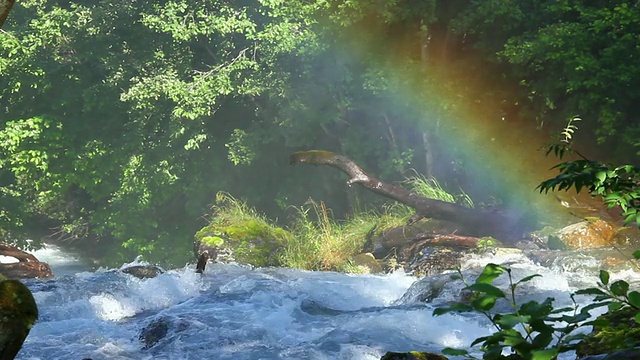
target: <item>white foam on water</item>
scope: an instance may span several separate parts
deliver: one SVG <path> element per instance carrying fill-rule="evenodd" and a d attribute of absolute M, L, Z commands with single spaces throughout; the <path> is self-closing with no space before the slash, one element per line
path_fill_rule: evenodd
<path fill-rule="evenodd" d="M 387 351 L 441 351 L 443 347 L 467 348 L 474 339 L 493 333 L 491 325 L 483 316 L 471 313 L 432 316 L 434 305 L 426 303 L 396 304 L 398 300 L 417 279 L 400 272 L 384 275 L 349 275 L 331 272 L 313 272 L 288 269 L 256 269 L 233 265 L 211 264 L 204 275 L 196 274 L 193 263 L 185 268 L 169 271 L 151 279 L 141 279 L 113 270 L 103 269 L 93 272 L 84 272 L 50 281 L 29 282 L 42 314 L 26 341 L 19 359 L 158 359 L 315 359 L 377 360 Z M 510 266 L 514 280 L 533 274 L 542 275 L 521 286 L 522 300 L 556 298 L 554 304 L 565 306 L 576 287 L 575 278 L 586 279 L 595 285 L 597 274 L 585 273 L 578 275 L 579 267 L 540 267 L 521 254 L 509 253 L 503 255 L 474 257 L 462 265 L 473 277 L 489 262 Z M 146 348 L 140 337 L 141 331 L 155 321 L 165 322 L 168 332 Z M 612 274 L 611 279 L 640 280 L 635 271 L 622 271 Z M 495 281 L 500 288 L 509 283 L 502 277 Z M 578 302 L 590 303 L 589 297 L 579 297 Z M 560 359 L 571 359 L 570 353 Z"/>
<path fill-rule="evenodd" d="M 45 244 L 42 248 L 29 252 L 42 262 L 46 262 L 50 267 L 55 277 L 61 277 L 67 275 L 72 275 L 78 272 L 89 270 L 91 267 L 87 261 L 82 259 L 81 257 L 68 251 L 63 250 L 62 248 L 56 245 L 49 244 Z"/>

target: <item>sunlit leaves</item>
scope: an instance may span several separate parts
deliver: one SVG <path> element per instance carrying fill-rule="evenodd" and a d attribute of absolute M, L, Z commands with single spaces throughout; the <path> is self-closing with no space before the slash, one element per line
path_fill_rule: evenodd
<path fill-rule="evenodd" d="M 247 141 L 248 135 L 244 130 L 240 129 L 234 129 L 229 142 L 224 146 L 228 148 L 229 152 L 228 158 L 236 165 L 243 164 L 250 164 L 256 155 L 254 151 L 248 144 L 249 142 Z"/>
<path fill-rule="evenodd" d="M 622 211 L 622 215 L 625 219 L 624 225 L 634 222 L 636 226 L 640 227 L 640 192 L 637 187 L 640 182 L 640 167 L 629 165 L 616 166 L 598 161 L 594 161 L 585 158 L 577 160 L 564 162 L 555 166 L 560 174 L 539 184 L 537 188 L 540 192 L 558 191 L 574 189 L 579 193 L 584 187 L 593 196 L 601 196 L 608 209 L 619 207 Z M 561 158 L 568 147 L 566 143 L 562 142 L 549 147 L 547 153 L 553 152 L 556 156 Z"/>

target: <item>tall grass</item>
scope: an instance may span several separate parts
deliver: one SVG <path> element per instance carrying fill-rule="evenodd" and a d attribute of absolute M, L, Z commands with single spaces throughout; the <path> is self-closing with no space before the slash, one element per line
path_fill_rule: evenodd
<path fill-rule="evenodd" d="M 298 209 L 298 217 L 291 227 L 294 236 L 282 252 L 281 262 L 286 266 L 295 268 L 315 270 L 344 271 L 350 272 L 354 270 L 350 265 L 350 259 L 361 251 L 367 240 L 367 235 L 377 224 L 377 217 L 371 214 L 361 213 L 345 222 L 341 223 L 336 222 L 323 202 L 319 204 L 310 200 L 308 207 Z"/>
<path fill-rule="evenodd" d="M 427 198 L 439 200 L 452 203 L 456 203 L 469 208 L 474 208 L 474 204 L 471 198 L 467 194 L 462 191 L 459 195 L 454 195 L 444 190 L 435 178 L 430 178 L 428 179 L 420 175 L 409 177 L 402 183 L 417 194 Z"/>
<path fill-rule="evenodd" d="M 217 195 L 218 205 L 209 227 L 199 231 L 200 236 L 223 232 L 239 241 L 250 252 L 258 250 L 246 244 L 256 238 L 269 238 L 278 243 L 281 248 L 278 252 L 276 265 L 311 270 L 319 270 L 353 272 L 360 270 L 349 261 L 356 255 L 360 253 L 369 238 L 385 230 L 404 225 L 413 214 L 414 210 L 400 203 L 394 203 L 386 206 L 382 212 L 360 212 L 341 222 L 336 221 L 329 210 L 323 202 L 308 201 L 306 205 L 297 209 L 297 218 L 285 229 L 276 227 L 254 209 L 224 192 Z M 473 203 L 469 197 L 463 193 L 457 197 L 445 191 L 435 179 L 427 179 L 421 176 L 413 176 L 404 181 L 404 185 L 421 196 L 444 201 L 461 203 L 465 206 L 473 207 Z"/>

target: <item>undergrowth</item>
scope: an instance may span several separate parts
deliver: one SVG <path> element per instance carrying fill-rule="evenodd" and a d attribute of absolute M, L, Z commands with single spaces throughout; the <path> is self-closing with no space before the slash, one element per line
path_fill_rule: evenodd
<path fill-rule="evenodd" d="M 312 270 L 320 270 L 350 272 L 362 272 L 367 270 L 352 263 L 352 258 L 361 252 L 367 241 L 383 231 L 406 224 L 408 220 L 414 213 L 413 209 L 399 203 L 390 203 L 379 211 L 359 211 L 343 221 L 335 220 L 329 208 L 322 202 L 318 203 L 310 199 L 304 206 L 297 208 L 295 218 L 287 227 L 279 227 L 244 202 L 226 193 L 220 192 L 217 196 L 213 214 L 208 225 L 196 234 L 196 238 L 212 246 L 232 248 L 236 259 L 257 266 L 280 266 Z M 435 179 L 427 179 L 421 176 L 407 178 L 403 184 L 411 190 L 424 197 L 450 202 L 460 202 L 472 208 L 474 202 L 464 193 L 457 197 L 446 192 Z"/>

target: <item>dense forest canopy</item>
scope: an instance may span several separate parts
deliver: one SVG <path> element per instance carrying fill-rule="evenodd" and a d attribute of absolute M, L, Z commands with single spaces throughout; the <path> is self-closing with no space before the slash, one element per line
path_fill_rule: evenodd
<path fill-rule="evenodd" d="M 338 216 L 348 213 L 362 194 L 336 187 L 342 177 L 334 172 L 288 167 L 288 155 L 295 150 L 318 148 L 346 154 L 382 178 L 398 181 L 412 169 L 469 191 L 474 196 L 511 201 L 498 185 L 473 187 L 493 180 L 464 172 L 473 168 L 474 155 L 448 141 L 451 126 L 465 126 L 465 116 L 492 129 L 506 128 L 511 138 L 540 137 L 563 127 L 570 116 L 581 115 L 583 143 L 602 142 L 612 159 L 628 159 L 639 150 L 640 121 L 634 108 L 640 97 L 640 3 L 631 1 L 435 0 L 422 1 L 276 0 L 76 1 L 28 0 L 16 2 L 0 34 L 0 232 L 5 241 L 46 235 L 61 240 L 108 244 L 113 261 L 125 260 L 122 247 L 156 260 L 183 262 L 190 256 L 192 235 L 202 224 L 216 193 L 223 190 L 246 199 L 273 218 L 285 216 L 287 205 L 299 205 L 311 197 L 327 201 Z M 508 154 L 513 142 L 501 149 Z"/>

